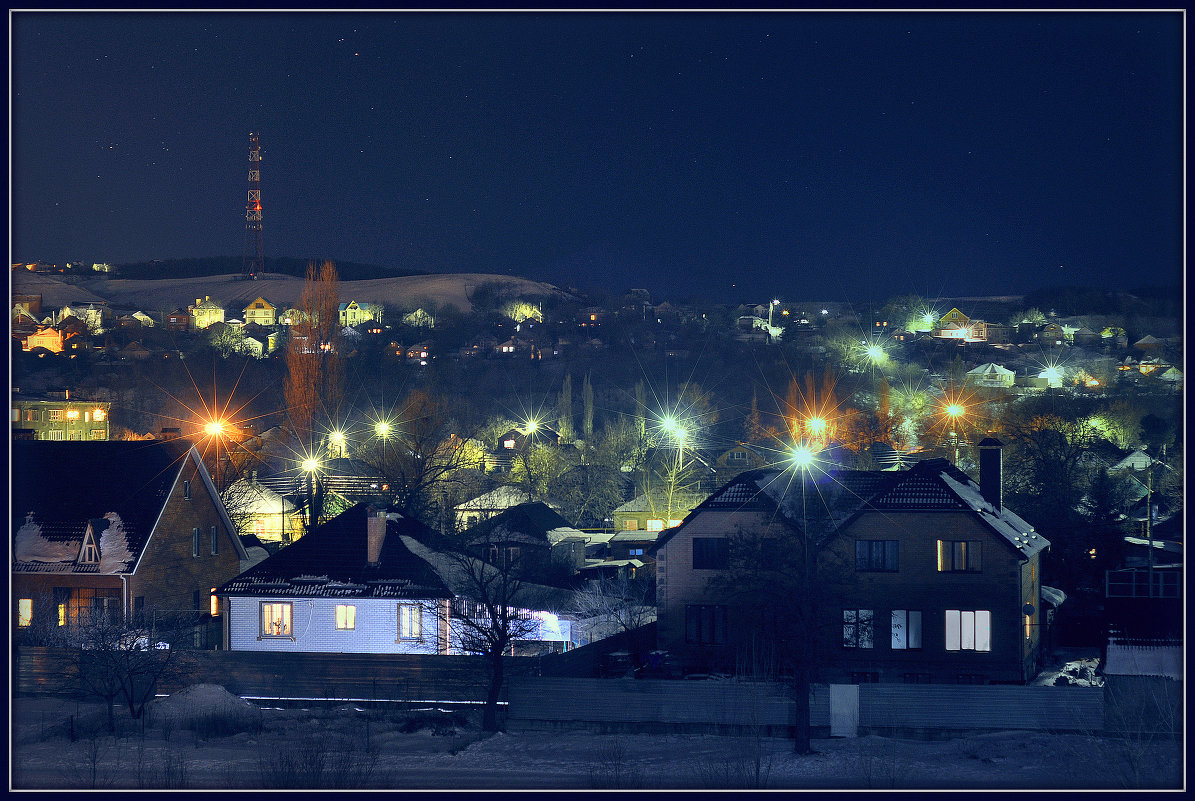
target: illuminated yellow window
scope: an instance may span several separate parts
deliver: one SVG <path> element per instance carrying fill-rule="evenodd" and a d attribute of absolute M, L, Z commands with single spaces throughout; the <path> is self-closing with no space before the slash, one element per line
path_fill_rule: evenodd
<path fill-rule="evenodd" d="M 57 608 L 58 626 L 65 626 L 67 621 L 67 603 L 59 603 Z"/>
<path fill-rule="evenodd" d="M 220 613 L 219 606 L 219 601 L 218 597 L 215 593 L 216 588 L 211 588 L 209 611 L 212 617 L 218 617 Z"/>
<path fill-rule="evenodd" d="M 664 528 L 664 521 L 661 519 L 649 519 L 647 521 L 646 530 L 651 531 L 662 531 Z"/>
<path fill-rule="evenodd" d="M 356 607 L 353 605 L 337 605 L 335 612 L 336 619 L 335 624 L 337 630 L 351 630 L 355 629 L 355 615 Z"/>
<path fill-rule="evenodd" d="M 32 617 L 32 599 L 18 599 L 18 625 L 22 627 L 27 627 L 31 625 Z"/>
<path fill-rule="evenodd" d="M 1024 615 L 1024 623 L 1025 639 L 1030 641 L 1031 637 L 1031 633 L 1032 617 L 1029 615 Z"/>
<path fill-rule="evenodd" d="M 66 415 L 67 419 L 73 420 L 78 419 L 80 414 L 78 410 L 67 410 Z"/>

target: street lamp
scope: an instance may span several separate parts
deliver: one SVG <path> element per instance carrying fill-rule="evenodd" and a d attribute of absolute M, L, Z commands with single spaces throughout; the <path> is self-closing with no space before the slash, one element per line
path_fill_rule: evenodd
<path fill-rule="evenodd" d="M 221 491 L 220 476 L 220 442 L 227 428 L 227 424 L 223 421 L 218 419 L 214 419 L 205 424 L 204 431 L 208 437 L 212 438 L 215 449 L 215 482 L 217 494 Z"/>
<path fill-rule="evenodd" d="M 344 454 L 344 448 L 346 440 L 345 433 L 339 430 L 333 430 L 329 437 L 330 441 L 334 447 L 329 449 L 334 457 L 342 457 Z"/>
<path fill-rule="evenodd" d="M 953 445 L 954 455 L 954 463 L 957 468 L 958 462 L 959 443 L 956 429 L 956 425 L 959 419 L 965 415 L 965 407 L 959 403 L 955 402 L 947 404 L 944 410 L 946 415 L 950 418 L 951 426 L 950 437 Z"/>
<path fill-rule="evenodd" d="M 777 299 L 773 299 L 769 305 L 769 313 L 768 324 L 770 329 L 772 325 L 773 315 L 773 309 L 781 302 Z"/>

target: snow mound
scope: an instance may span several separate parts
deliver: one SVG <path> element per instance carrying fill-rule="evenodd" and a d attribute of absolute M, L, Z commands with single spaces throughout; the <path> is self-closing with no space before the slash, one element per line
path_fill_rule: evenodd
<path fill-rule="evenodd" d="M 69 562 L 76 558 L 80 546 L 79 542 L 52 542 L 41 536 L 41 525 L 28 519 L 17 531 L 15 545 L 15 559 L 19 562 Z"/>
<path fill-rule="evenodd" d="M 225 713 L 238 713 L 255 708 L 253 704 L 231 693 L 221 686 L 212 684 L 198 684 L 186 688 L 169 696 L 154 700 L 152 707 L 156 715 L 177 718 L 188 718 Z"/>

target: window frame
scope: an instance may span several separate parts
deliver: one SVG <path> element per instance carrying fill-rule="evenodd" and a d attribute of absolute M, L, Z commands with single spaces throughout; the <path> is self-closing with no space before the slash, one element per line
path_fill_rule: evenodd
<path fill-rule="evenodd" d="M 33 598 L 19 598 L 17 608 L 17 622 L 18 628 L 28 628 L 32 625 L 33 607 Z"/>
<path fill-rule="evenodd" d="M 210 555 L 219 555 L 219 527 L 213 524 L 210 528 Z"/>
<path fill-rule="evenodd" d="M 422 604 L 410 602 L 397 604 L 397 642 L 417 642 L 423 640 L 422 614 Z M 405 629 L 407 633 L 403 634 Z"/>
<path fill-rule="evenodd" d="M 334 611 L 334 627 L 336 631 L 355 631 L 355 620 L 357 608 L 355 604 L 336 604 Z"/>
<path fill-rule="evenodd" d="M 727 639 L 726 623 L 727 606 L 720 604 L 685 604 L 685 642 L 690 645 L 707 646 L 725 645 Z"/>
<path fill-rule="evenodd" d="M 295 641 L 293 621 L 293 601 L 259 601 L 259 629 L 258 640 L 269 639 L 285 639 Z M 277 626 L 278 632 L 267 631 L 266 609 L 280 613 Z M 271 626 L 275 620 L 272 613 L 270 618 Z"/>
<path fill-rule="evenodd" d="M 899 540 L 877 540 L 855 539 L 855 572 L 899 572 Z"/>
<path fill-rule="evenodd" d="M 692 570 L 725 570 L 729 568 L 729 537 L 698 537 L 691 538 L 692 564 Z"/>
<path fill-rule="evenodd" d="M 845 608 L 842 611 L 842 648 L 848 648 L 866 650 L 872 650 L 875 646 L 875 609 Z"/>
<path fill-rule="evenodd" d="M 197 559 L 200 555 L 200 530 L 198 526 L 193 527 L 192 542 L 192 557 Z"/>
<path fill-rule="evenodd" d="M 948 609 L 944 611 L 945 650 L 949 652 L 974 651 L 980 653 L 990 653 L 992 636 L 991 615 L 990 610 L 968 610 Z"/>
<path fill-rule="evenodd" d="M 922 650 L 924 639 L 924 616 L 922 610 L 892 609 L 890 616 L 890 649 L 903 651 L 908 650 Z M 898 632 L 902 634 L 898 645 Z M 915 618 L 916 624 L 912 623 Z"/>
<path fill-rule="evenodd" d="M 936 543 L 937 573 L 982 573 L 982 540 L 943 540 L 939 539 Z M 957 567 L 961 557 L 963 567 Z"/>

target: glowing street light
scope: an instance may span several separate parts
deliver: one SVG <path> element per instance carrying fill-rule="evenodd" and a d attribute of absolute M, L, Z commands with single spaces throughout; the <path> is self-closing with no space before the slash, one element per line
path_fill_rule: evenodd
<path fill-rule="evenodd" d="M 806 422 L 806 428 L 812 436 L 819 438 L 825 436 L 828 426 L 827 421 L 821 417 L 811 417 Z"/>
<path fill-rule="evenodd" d="M 768 321 L 769 329 L 772 325 L 773 315 L 774 308 L 781 302 L 777 299 L 773 299 L 769 305 L 769 316 Z"/>
<path fill-rule="evenodd" d="M 535 433 L 538 429 L 539 425 L 538 421 L 534 419 L 528 419 L 525 424 L 525 429 L 527 434 L 531 434 Z"/>
<path fill-rule="evenodd" d="M 329 440 L 330 444 L 329 451 L 329 455 L 335 457 L 342 457 L 345 451 L 346 437 L 345 432 L 338 430 L 333 430 L 329 435 Z"/>
<path fill-rule="evenodd" d="M 945 413 L 952 419 L 952 423 L 965 414 L 965 408 L 962 404 L 952 403 L 945 406 Z"/>
<path fill-rule="evenodd" d="M 374 428 L 376 435 L 384 440 L 388 438 L 392 427 L 390 423 L 386 421 L 380 421 L 375 424 Z"/>
<path fill-rule="evenodd" d="M 204 431 L 206 435 L 212 438 L 215 448 L 215 474 L 214 478 L 217 492 L 221 491 L 220 472 L 220 441 L 229 427 L 223 420 L 217 419 L 213 419 L 206 423 L 204 427 Z"/>
<path fill-rule="evenodd" d="M 790 452 L 790 459 L 795 466 L 801 469 L 808 469 L 812 464 L 814 460 L 814 451 L 805 443 L 794 445 Z"/>
<path fill-rule="evenodd" d="M 308 473 L 313 473 L 318 471 L 320 467 L 319 461 L 315 458 L 307 458 L 302 461 L 301 466 L 304 471 Z"/>

